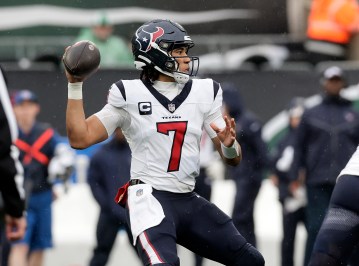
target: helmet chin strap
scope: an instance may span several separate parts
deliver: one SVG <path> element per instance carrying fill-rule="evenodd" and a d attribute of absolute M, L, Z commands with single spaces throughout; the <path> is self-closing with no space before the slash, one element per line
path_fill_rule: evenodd
<path fill-rule="evenodd" d="M 174 78 L 176 82 L 180 84 L 184 84 L 188 82 L 189 80 L 189 75 L 184 73 L 176 72 L 171 73 L 169 72 L 164 71 L 158 67 L 157 66 L 153 67 L 158 71 L 166 75 Z"/>
<path fill-rule="evenodd" d="M 181 84 L 183 84 L 187 83 L 189 79 L 189 75 L 181 72 L 175 71 L 173 71 L 173 76 L 176 81 Z M 175 68 L 178 69 L 179 69 L 179 65 L 176 59 L 174 60 L 175 62 Z"/>
<path fill-rule="evenodd" d="M 174 72 L 173 75 L 174 79 L 180 84 L 184 84 L 188 82 L 189 80 L 189 75 L 187 74 L 176 72 Z"/>

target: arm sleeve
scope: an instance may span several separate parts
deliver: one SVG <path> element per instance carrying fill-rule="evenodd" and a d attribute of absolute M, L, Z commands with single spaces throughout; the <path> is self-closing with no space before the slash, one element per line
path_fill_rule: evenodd
<path fill-rule="evenodd" d="M 129 114 L 126 110 L 127 103 L 116 84 L 113 84 L 109 90 L 108 99 L 107 98 L 108 103 L 103 107 L 104 108 L 95 114 L 99 119 L 102 123 L 106 129 L 108 136 L 112 135 L 116 128 L 123 128 L 127 127 L 130 123 L 130 118 Z"/>
<path fill-rule="evenodd" d="M 1 151 L 0 158 L 0 188 L 5 207 L 5 213 L 6 213 L 14 217 L 22 217 L 24 210 L 24 202 L 25 194 L 23 186 L 23 169 L 19 160 L 19 150 L 11 143 L 16 139 L 17 129 L 7 90 L 3 76 L 0 70 L 0 139 L 1 137 L 0 144 Z"/>
<path fill-rule="evenodd" d="M 223 118 L 222 111 L 222 102 L 223 98 L 222 94 L 222 90 L 220 87 L 219 90 L 215 98 L 210 111 L 204 121 L 204 128 L 206 132 L 209 136 L 212 139 L 217 136 L 215 131 L 211 128 L 210 124 L 213 122 L 214 123 L 220 128 L 224 128 L 225 126 L 225 122 Z"/>
<path fill-rule="evenodd" d="M 126 127 L 130 122 L 130 117 L 128 113 L 128 112 L 121 108 L 118 108 L 110 104 L 108 104 L 103 107 L 103 109 L 96 113 L 95 114 L 102 123 L 106 129 L 109 137 L 113 132 L 114 132 L 116 128 L 121 127 L 119 128 Z"/>
<path fill-rule="evenodd" d="M 23 170 L 21 164 L 18 160 L 18 152 L 14 145 L 12 148 L 12 155 L 1 159 L 0 162 L 0 171 L 1 175 L 0 180 L 1 194 L 4 201 L 4 206 L 5 212 L 11 216 L 16 217 L 21 217 L 23 214 L 25 206 L 25 194 L 23 186 Z"/>

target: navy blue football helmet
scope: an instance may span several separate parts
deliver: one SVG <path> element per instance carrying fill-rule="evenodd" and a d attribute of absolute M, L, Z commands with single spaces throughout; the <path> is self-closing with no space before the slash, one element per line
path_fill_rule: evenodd
<path fill-rule="evenodd" d="M 191 60 L 189 73 L 183 73 L 178 70 L 178 64 L 175 57 L 171 55 L 171 50 L 181 47 L 186 47 L 189 49 L 193 47 L 194 43 L 183 27 L 177 23 L 170 20 L 162 20 L 158 19 L 147 22 L 138 28 L 132 39 L 132 49 L 135 60 L 135 65 L 137 69 L 143 69 L 143 67 L 151 67 L 164 74 L 173 77 L 178 83 L 186 83 L 189 79 L 190 76 L 194 76 L 197 74 L 199 65 L 199 57 L 188 56 Z"/>

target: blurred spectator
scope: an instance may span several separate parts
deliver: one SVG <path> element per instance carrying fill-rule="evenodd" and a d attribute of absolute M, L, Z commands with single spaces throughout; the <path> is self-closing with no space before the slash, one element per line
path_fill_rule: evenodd
<path fill-rule="evenodd" d="M 291 178 L 295 180 L 299 178 L 299 170 L 303 168 L 305 171 L 306 180 L 305 181 L 308 204 L 306 208 L 306 216 L 308 223 L 308 234 L 304 265 L 308 265 L 314 242 L 325 215 L 334 186 L 338 175 L 344 167 L 356 148 L 359 141 L 359 113 L 353 109 L 351 102 L 341 97 L 340 93 L 346 84 L 343 71 L 339 68 L 334 66 L 324 70 L 321 80 L 323 92 L 321 103 L 309 109 L 306 109 L 302 117 L 301 122 L 296 133 L 296 140 L 294 152 L 294 157 Z"/>
<path fill-rule="evenodd" d="M 125 138 L 121 130 L 117 128 L 111 140 L 102 146 L 96 151 L 91 159 L 88 174 L 88 182 L 94 197 L 100 207 L 100 212 L 97 225 L 96 234 L 97 244 L 93 251 L 93 254 L 89 264 L 91 266 L 103 266 L 107 264 L 108 260 L 119 230 L 126 229 L 129 239 L 129 243 L 132 247 L 132 237 L 126 222 L 125 208 L 120 206 L 115 203 L 114 199 L 118 189 L 124 185 L 130 178 L 131 151 Z"/>
<path fill-rule="evenodd" d="M 16 141 L 16 145 L 20 150 L 20 159 L 24 168 L 26 197 L 27 225 L 25 236 L 23 240 L 12 243 L 9 260 L 9 266 L 43 265 L 44 250 L 52 247 L 52 234 L 51 230 L 52 222 L 52 214 L 51 205 L 53 200 L 52 185 L 48 178 L 49 174 L 48 168 L 51 160 L 55 159 L 56 152 L 59 137 L 53 128 L 46 124 L 37 122 L 37 116 L 40 111 L 40 107 L 37 96 L 32 92 L 28 90 L 23 90 L 16 92 L 13 98 L 14 111 L 19 128 L 19 136 Z M 60 176 L 66 171 L 69 175 L 71 171 L 63 170 L 71 168 L 71 164 L 58 167 Z M 68 160 L 59 160 L 72 163 L 72 157 Z M 68 153 L 61 152 L 58 157 Z"/>
<path fill-rule="evenodd" d="M 6 266 L 9 248 L 8 241 L 17 240 L 23 238 L 25 234 L 26 220 L 24 217 L 25 201 L 25 193 L 23 187 L 23 169 L 19 161 L 19 151 L 13 143 L 16 140 L 18 132 L 16 121 L 12 108 L 6 85 L 6 81 L 1 68 L 0 69 L 0 154 L 0 173 L 1 179 L 0 190 L 1 194 L 0 223 L 0 239 L 1 243 L 0 250 L 0 265 Z"/>
<path fill-rule="evenodd" d="M 234 224 L 247 241 L 254 246 L 256 246 L 256 242 L 254 218 L 254 207 L 255 201 L 261 186 L 264 175 L 264 171 L 271 169 L 271 162 L 267 147 L 262 138 L 261 133 L 262 126 L 258 119 L 250 112 L 245 109 L 240 95 L 238 90 L 234 84 L 224 83 L 222 85 L 223 93 L 224 113 L 235 119 L 237 132 L 237 139 L 241 146 L 243 157 L 239 166 L 235 167 L 229 167 L 228 171 L 229 177 L 235 181 L 236 185 L 236 193 L 234 207 L 232 217 Z"/>
<path fill-rule="evenodd" d="M 293 161 L 295 137 L 295 132 L 300 122 L 301 117 L 304 111 L 304 106 L 303 99 L 299 98 L 293 98 L 288 109 L 289 126 L 288 130 L 278 143 L 274 149 L 273 155 L 275 163 L 274 175 L 271 176 L 272 181 L 279 188 L 279 200 L 282 206 L 282 215 L 283 236 L 281 244 L 281 266 L 294 266 L 294 254 L 295 240 L 297 225 L 302 222 L 306 226 L 305 211 L 306 200 L 305 191 L 302 185 L 294 190 L 290 190 L 290 171 Z M 304 176 L 302 181 L 304 181 Z"/>
<path fill-rule="evenodd" d="M 305 44 L 305 48 L 308 52 L 308 60 L 314 64 L 322 61 L 345 60 L 347 59 L 348 47 L 353 34 L 359 31 L 359 5 L 357 0 L 312 0 L 310 13 L 308 18 L 307 37 L 308 39 Z"/>
<path fill-rule="evenodd" d="M 98 17 L 94 24 L 91 28 L 85 28 L 81 30 L 75 41 L 85 40 L 89 40 L 93 42 L 99 49 L 101 56 L 101 61 L 100 66 L 105 68 L 116 67 L 134 67 L 134 61 L 131 50 L 129 44 L 125 40 L 120 37 L 113 34 L 114 28 L 110 21 L 108 17 L 105 13 L 101 13 Z"/>

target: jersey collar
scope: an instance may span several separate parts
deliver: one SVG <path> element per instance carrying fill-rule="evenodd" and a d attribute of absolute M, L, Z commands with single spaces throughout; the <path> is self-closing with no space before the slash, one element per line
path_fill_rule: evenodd
<path fill-rule="evenodd" d="M 169 112 L 174 113 L 184 101 L 185 101 L 189 94 L 191 90 L 192 86 L 192 80 L 189 80 L 185 85 L 181 92 L 171 101 L 155 89 L 150 82 L 144 81 L 142 81 L 143 83 L 148 89 L 153 96 L 160 102 L 162 106 L 168 110 Z"/>

